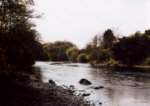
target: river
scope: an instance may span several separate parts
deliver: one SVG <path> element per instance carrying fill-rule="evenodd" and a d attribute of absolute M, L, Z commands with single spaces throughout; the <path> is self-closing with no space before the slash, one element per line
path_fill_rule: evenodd
<path fill-rule="evenodd" d="M 123 69 L 107 68 L 95 68 L 91 66 L 89 65 L 91 64 L 72 63 L 60 64 L 53 64 L 53 62 L 37 62 L 34 66 L 35 72 L 41 73 L 40 74 L 40 78 L 43 82 L 47 82 L 51 79 L 55 81 L 57 85 L 61 85 L 60 86 L 64 85 L 68 86 L 73 85 L 79 91 L 80 91 L 84 90 L 92 95 L 89 96 L 85 98 L 89 100 L 93 103 L 94 103 L 98 106 L 101 105 L 98 103 L 102 102 L 102 106 L 150 106 L 150 70 L 132 69 L 127 69 L 121 68 Z M 83 78 L 85 78 L 92 82 L 92 85 L 83 85 L 79 84 L 79 80 Z M 103 87 L 105 88 L 101 89 L 96 90 L 92 88 L 99 86 L 105 86 Z"/>

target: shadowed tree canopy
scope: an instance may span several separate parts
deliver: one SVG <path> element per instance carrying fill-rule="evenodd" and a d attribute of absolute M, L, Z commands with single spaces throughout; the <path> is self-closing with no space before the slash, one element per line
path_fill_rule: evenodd
<path fill-rule="evenodd" d="M 103 35 L 103 42 L 104 48 L 110 48 L 115 40 L 116 40 L 116 36 L 115 38 L 113 31 L 110 29 L 109 29 L 105 31 Z"/>
<path fill-rule="evenodd" d="M 88 62 L 88 58 L 87 54 L 83 53 L 82 52 L 79 56 L 78 54 L 77 61 L 78 62 L 84 63 Z"/>
<path fill-rule="evenodd" d="M 35 57 L 34 57 L 36 52 L 35 51 L 35 47 L 39 45 L 37 45 L 39 37 L 39 36 L 35 30 L 32 28 L 36 25 L 32 24 L 32 23 L 30 19 L 33 18 L 34 18 L 33 11 L 31 8 L 32 4 L 33 6 L 33 1 L 31 0 L 1 0 L 0 3 L 0 54 L 2 54 L 0 57 L 0 61 L 2 65 L 7 67 L 12 66 L 31 66 L 34 62 Z"/>
<path fill-rule="evenodd" d="M 94 36 L 94 37 L 91 42 L 92 43 L 88 43 L 85 49 L 86 53 L 90 54 L 89 55 L 90 61 L 103 62 L 108 61 L 112 59 L 112 53 L 110 49 L 111 49 L 116 40 L 116 36 L 115 38 L 113 31 L 110 29 L 109 29 L 105 31 L 101 37 L 101 35 L 97 36 L 99 35 Z"/>
<path fill-rule="evenodd" d="M 145 60 L 145 58 L 150 56 L 150 35 L 149 31 L 145 31 L 144 35 L 139 32 L 135 33 L 135 34 L 128 37 L 124 37 L 120 39 L 118 43 L 116 43 L 112 49 L 114 56 L 114 57 L 116 60 L 120 60 L 121 62 L 130 66 L 135 64 L 139 64 Z"/>
<path fill-rule="evenodd" d="M 0 27 L 1 31 L 3 28 L 3 31 L 7 31 L 7 32 L 13 28 L 17 28 L 18 29 L 17 32 L 20 29 L 27 27 L 29 30 L 33 25 L 30 21 L 29 23 L 29 19 L 34 17 L 33 12 L 34 11 L 30 8 L 31 6 L 32 4 L 33 6 L 33 1 L 31 0 L 1 0 L 0 3 Z"/>
<path fill-rule="evenodd" d="M 66 55 L 66 51 L 70 48 L 74 46 L 75 45 L 70 42 L 66 41 L 57 41 L 53 43 L 46 43 L 43 45 L 44 49 L 44 50 L 48 56 L 50 61 L 68 61 L 68 57 Z"/>

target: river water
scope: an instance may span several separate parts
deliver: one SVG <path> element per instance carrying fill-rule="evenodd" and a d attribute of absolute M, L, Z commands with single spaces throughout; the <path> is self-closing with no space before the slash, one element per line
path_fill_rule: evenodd
<path fill-rule="evenodd" d="M 40 77 L 43 82 L 47 82 L 51 79 L 55 81 L 57 85 L 61 85 L 59 86 L 65 85 L 67 86 L 74 85 L 76 89 L 80 91 L 85 90 L 86 92 L 92 94 L 89 96 L 85 98 L 87 99 L 94 103 L 98 106 L 101 105 L 98 103 L 102 102 L 102 106 L 150 106 L 150 70 L 132 69 L 126 69 L 100 68 L 95 68 L 90 66 L 90 64 L 73 63 L 59 64 L 53 64 L 53 62 L 35 62 L 37 63 L 33 66 L 36 68 L 34 68 L 36 72 L 40 73 Z M 80 79 L 85 78 L 92 82 L 92 85 L 82 85 L 78 83 Z M 102 89 L 96 90 L 92 88 L 98 86 L 104 86 L 104 88 Z"/>

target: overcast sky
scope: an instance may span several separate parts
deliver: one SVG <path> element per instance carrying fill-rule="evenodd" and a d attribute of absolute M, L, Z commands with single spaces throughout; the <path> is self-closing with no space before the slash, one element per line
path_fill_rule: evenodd
<path fill-rule="evenodd" d="M 133 33 L 137 31 L 141 31 L 142 32 L 145 30 L 150 28 L 150 0 L 35 0 L 36 8 L 35 6 L 35 11 L 38 13 L 42 13 L 44 14 L 42 18 L 38 20 L 35 21 L 37 25 L 37 29 L 40 34 L 45 42 L 49 41 L 51 42 L 59 40 L 66 40 L 70 41 L 74 43 L 79 47 L 81 48 L 85 46 L 95 34 L 99 33 L 103 33 L 106 29 L 110 28 L 115 29 L 116 32 L 123 35 L 128 35 Z"/>

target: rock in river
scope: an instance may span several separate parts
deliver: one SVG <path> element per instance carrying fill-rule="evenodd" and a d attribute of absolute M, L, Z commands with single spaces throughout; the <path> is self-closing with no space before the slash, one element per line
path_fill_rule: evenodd
<path fill-rule="evenodd" d="M 81 84 L 86 85 L 91 85 L 92 83 L 86 79 L 82 79 L 78 82 Z"/>
<path fill-rule="evenodd" d="M 63 62 L 55 62 L 53 63 L 49 64 L 51 65 L 63 65 L 65 63 Z"/>
<path fill-rule="evenodd" d="M 97 90 L 100 89 L 105 88 L 103 86 L 100 86 L 96 87 L 92 87 Z"/>
<path fill-rule="evenodd" d="M 88 93 L 83 93 L 83 96 L 90 96 L 92 94 Z"/>
<path fill-rule="evenodd" d="M 53 80 L 49 80 L 49 83 L 52 85 L 56 85 L 56 84 Z"/>

